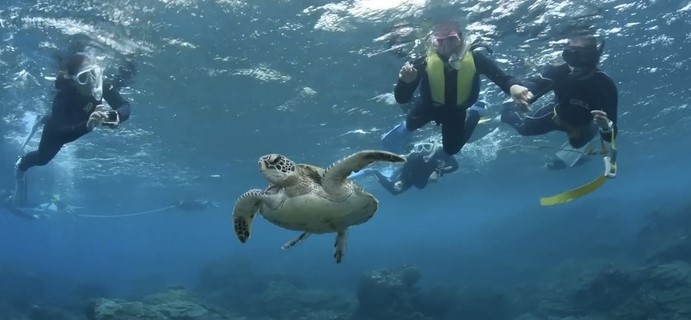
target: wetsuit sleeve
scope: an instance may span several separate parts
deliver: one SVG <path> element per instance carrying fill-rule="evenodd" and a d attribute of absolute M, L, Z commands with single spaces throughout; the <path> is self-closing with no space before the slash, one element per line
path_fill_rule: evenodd
<path fill-rule="evenodd" d="M 566 64 L 558 66 L 546 66 L 542 68 L 539 75 L 528 79 L 521 84 L 526 87 L 527 87 L 534 96 L 531 102 L 532 103 L 552 90 L 557 80 L 566 76 L 567 76 L 570 71 Z"/>
<path fill-rule="evenodd" d="M 615 138 L 618 132 L 617 120 L 618 104 L 618 90 L 615 83 L 611 78 L 607 77 L 607 88 L 605 92 L 605 101 L 602 107 L 602 111 L 606 113 L 608 118 L 612 121 L 612 128 Z M 601 131 L 601 138 L 607 142 L 611 142 L 612 134 L 611 132 L 603 133 Z"/>
<path fill-rule="evenodd" d="M 520 83 L 513 77 L 508 75 L 502 70 L 499 67 L 494 61 L 480 52 L 473 52 L 473 57 L 476 69 L 478 73 L 484 75 L 499 87 L 505 94 L 510 94 L 510 87 L 515 84 Z"/>
<path fill-rule="evenodd" d="M 121 123 L 128 120 L 130 116 L 130 105 L 128 101 L 122 97 L 117 88 L 111 83 L 103 84 L 106 89 L 104 91 L 103 98 L 107 101 L 111 108 L 118 112 L 119 119 Z"/>
<path fill-rule="evenodd" d="M 50 122 L 52 128 L 61 136 L 76 137 L 80 136 L 88 132 L 86 125 L 87 121 L 83 121 L 76 123 L 70 123 L 69 118 L 69 114 L 71 106 L 70 101 L 63 95 L 58 94 L 53 100 L 51 109 Z"/>
<path fill-rule="evenodd" d="M 396 101 L 400 104 L 409 102 L 412 98 L 414 93 L 420 82 L 422 78 L 422 75 L 425 69 L 425 65 L 424 60 L 420 59 L 413 63 L 414 68 L 417 70 L 417 76 L 415 80 L 410 83 L 407 83 L 399 79 L 395 87 L 394 92 L 394 96 Z"/>
<path fill-rule="evenodd" d="M 374 170 L 373 173 L 376 179 L 380 184 L 383 187 L 392 194 L 395 195 L 402 193 L 404 191 L 403 189 L 399 190 L 396 190 L 395 185 L 395 181 L 391 181 L 385 176 L 378 171 Z"/>

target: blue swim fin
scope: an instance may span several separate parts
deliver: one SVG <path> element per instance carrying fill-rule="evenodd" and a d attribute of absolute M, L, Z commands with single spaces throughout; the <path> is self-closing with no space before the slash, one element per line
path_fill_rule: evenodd
<path fill-rule="evenodd" d="M 403 122 L 394 127 L 394 128 L 382 136 L 382 145 L 385 150 L 396 153 L 401 154 L 405 152 L 405 148 L 407 144 L 411 143 L 412 139 L 412 133 L 406 127 L 406 123 L 404 120 Z"/>
<path fill-rule="evenodd" d="M 359 170 L 361 171 L 351 173 L 348 177 L 350 179 L 367 176 L 367 175 L 371 175 L 375 170 L 370 168 L 366 168 L 366 169 Z"/>

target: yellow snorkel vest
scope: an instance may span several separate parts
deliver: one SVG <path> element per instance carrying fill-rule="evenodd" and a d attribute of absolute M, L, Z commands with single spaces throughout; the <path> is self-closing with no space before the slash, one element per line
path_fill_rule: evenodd
<path fill-rule="evenodd" d="M 435 106 L 440 106 L 445 104 L 445 93 L 444 62 L 435 52 L 426 57 L 426 71 L 428 76 L 432 100 Z M 456 103 L 459 107 L 469 99 L 473 85 L 473 80 L 476 73 L 473 56 L 471 51 L 467 51 L 460 64 L 457 74 L 457 92 Z"/>

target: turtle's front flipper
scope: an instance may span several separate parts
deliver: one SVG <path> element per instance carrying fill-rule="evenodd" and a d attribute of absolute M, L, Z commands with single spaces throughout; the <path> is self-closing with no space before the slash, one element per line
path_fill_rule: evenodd
<path fill-rule="evenodd" d="M 307 238 L 312 233 L 304 232 L 303 233 L 298 236 L 298 237 L 294 239 L 289 241 L 282 245 L 282 249 L 287 249 L 295 245 L 299 242 Z"/>
<path fill-rule="evenodd" d="M 347 239 L 347 230 L 343 230 L 343 231 L 338 232 L 334 246 L 334 258 L 336 259 L 336 263 L 340 263 L 344 254 L 346 241 Z"/>
<path fill-rule="evenodd" d="M 236 202 L 232 215 L 233 219 L 234 230 L 240 242 L 244 243 L 249 239 L 251 230 L 252 220 L 256 214 L 260 207 L 262 199 L 263 191 L 259 189 L 252 189 L 241 195 Z"/>
<path fill-rule="evenodd" d="M 352 173 L 356 172 L 375 162 L 381 161 L 392 162 L 404 162 L 405 158 L 397 154 L 386 151 L 374 150 L 365 150 L 354 153 L 347 157 L 336 162 L 327 168 L 324 177 L 323 186 L 328 193 L 339 189 L 343 181 Z"/>

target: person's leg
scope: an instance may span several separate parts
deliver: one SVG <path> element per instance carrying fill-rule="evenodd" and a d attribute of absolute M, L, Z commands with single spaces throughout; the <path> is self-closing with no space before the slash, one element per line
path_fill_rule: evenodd
<path fill-rule="evenodd" d="M 465 144 L 469 141 L 473 134 L 475 129 L 477 126 L 482 116 L 481 112 L 475 110 L 469 109 L 467 113 L 467 117 L 465 121 L 463 139 L 463 144 Z"/>
<path fill-rule="evenodd" d="M 588 144 L 598 133 L 598 126 L 594 123 L 592 123 L 582 127 L 567 127 L 565 126 L 559 129 L 565 131 L 568 137 L 568 143 L 564 143 L 556 153 L 554 158 L 546 162 L 546 167 L 550 169 L 561 169 L 573 167 L 584 162 L 587 158 L 583 156 L 587 152 L 586 148 Z"/>
<path fill-rule="evenodd" d="M 407 113 L 406 120 L 406 129 L 411 132 L 416 130 L 422 127 L 430 122 L 434 119 L 435 111 L 435 107 L 429 104 L 420 101 Z"/>
<path fill-rule="evenodd" d="M 64 144 L 52 131 L 44 127 L 38 149 L 20 157 L 16 163 L 16 181 L 14 197 L 13 198 L 15 206 L 19 207 L 25 205 L 27 201 L 27 196 L 28 190 L 25 174 L 28 169 L 35 166 L 43 166 L 50 162 L 57 154 Z"/>
<path fill-rule="evenodd" d="M 63 142 L 52 138 L 47 138 L 44 136 L 40 141 L 38 149 L 28 153 L 20 158 L 17 164 L 17 169 L 24 172 L 30 168 L 36 166 L 42 166 L 48 164 L 57 154 L 63 146 Z"/>
<path fill-rule="evenodd" d="M 442 124 L 442 146 L 445 153 L 452 156 L 459 152 L 467 140 L 465 129 L 466 113 L 464 109 L 456 108 L 458 109 L 446 110 Z"/>
<path fill-rule="evenodd" d="M 592 124 L 581 127 L 574 130 L 567 131 L 568 136 L 570 145 L 574 148 L 578 149 L 588 144 L 598 133 L 599 128 L 598 128 L 597 124 L 593 123 Z"/>
<path fill-rule="evenodd" d="M 20 158 L 17 163 L 17 167 L 18 171 L 26 172 L 30 168 L 36 166 L 42 166 L 48 164 L 57 154 L 65 143 L 73 141 L 75 139 L 67 139 L 58 134 L 47 125 L 45 125 L 43 129 L 39 145 L 37 150 L 28 153 L 21 157 Z"/>
<path fill-rule="evenodd" d="M 559 129 L 557 125 L 554 121 L 554 104 L 548 104 L 535 112 L 531 115 L 527 116 L 523 116 L 513 105 L 505 105 L 501 115 L 501 121 L 510 125 L 521 135 L 526 136 L 530 136 L 541 135 Z"/>

